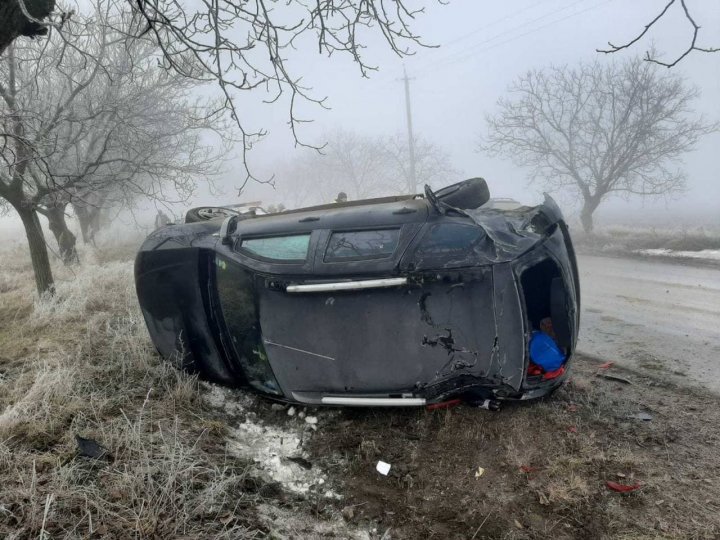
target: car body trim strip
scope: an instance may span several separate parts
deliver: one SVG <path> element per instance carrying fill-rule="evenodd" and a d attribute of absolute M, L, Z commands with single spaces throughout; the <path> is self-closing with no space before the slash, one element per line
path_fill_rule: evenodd
<path fill-rule="evenodd" d="M 342 291 L 351 290 L 359 290 L 377 288 L 384 288 L 401 286 L 407 284 L 407 278 L 403 277 L 397 278 L 389 278 L 365 280 L 337 282 L 309 284 L 293 285 L 288 285 L 286 289 L 287 293 L 322 292 Z"/>
<path fill-rule="evenodd" d="M 389 407 L 394 406 L 422 406 L 426 405 L 426 398 L 380 398 L 358 397 L 325 396 L 321 398 L 321 403 L 327 405 L 371 406 Z"/>

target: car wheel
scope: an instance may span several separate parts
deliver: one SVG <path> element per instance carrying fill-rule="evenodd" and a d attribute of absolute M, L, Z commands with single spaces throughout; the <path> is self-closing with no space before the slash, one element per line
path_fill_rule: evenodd
<path fill-rule="evenodd" d="M 230 209 L 219 207 L 198 207 L 189 210 L 186 214 L 185 219 L 185 223 L 192 223 L 211 220 L 213 219 L 230 217 L 231 216 L 238 215 L 238 213 Z"/>
<path fill-rule="evenodd" d="M 475 209 L 488 202 L 490 195 L 486 181 L 481 178 L 473 178 L 448 186 L 435 192 L 436 198 L 449 206 L 463 210 L 468 209 Z"/>

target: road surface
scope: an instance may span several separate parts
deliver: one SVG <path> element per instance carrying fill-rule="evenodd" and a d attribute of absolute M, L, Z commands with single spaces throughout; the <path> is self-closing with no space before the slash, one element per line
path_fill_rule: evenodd
<path fill-rule="evenodd" d="M 578 350 L 629 367 L 654 370 L 672 377 L 686 377 L 689 381 L 699 383 L 715 391 L 720 391 L 720 268 L 695 267 L 673 262 L 603 257 L 582 255 L 579 260 L 582 300 L 581 329 Z"/>

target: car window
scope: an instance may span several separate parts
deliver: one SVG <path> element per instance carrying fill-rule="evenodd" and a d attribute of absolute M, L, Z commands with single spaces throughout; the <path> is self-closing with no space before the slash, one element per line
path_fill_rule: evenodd
<path fill-rule="evenodd" d="M 400 233 L 400 229 L 385 229 L 379 230 L 335 232 L 331 235 L 324 259 L 327 262 L 350 260 L 364 260 L 390 257 L 394 252 L 398 244 Z"/>
<path fill-rule="evenodd" d="M 264 258 L 284 261 L 299 260 L 304 260 L 307 255 L 310 238 L 310 234 L 299 234 L 301 235 L 278 236 L 259 238 L 250 238 L 241 240 L 240 248 L 253 254 Z"/>
<path fill-rule="evenodd" d="M 479 227 L 454 223 L 445 223 L 433 227 L 426 233 L 416 251 L 416 257 L 453 256 L 464 255 L 472 249 L 476 243 L 482 239 L 484 235 L 483 231 Z"/>

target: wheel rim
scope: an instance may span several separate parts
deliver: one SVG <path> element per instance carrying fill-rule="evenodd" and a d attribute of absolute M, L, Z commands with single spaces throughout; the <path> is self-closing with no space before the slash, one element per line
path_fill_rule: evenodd
<path fill-rule="evenodd" d="M 197 210 L 198 216 L 205 220 L 213 219 L 220 217 L 226 217 L 231 216 L 236 214 L 226 209 L 213 207 L 205 207 Z"/>

